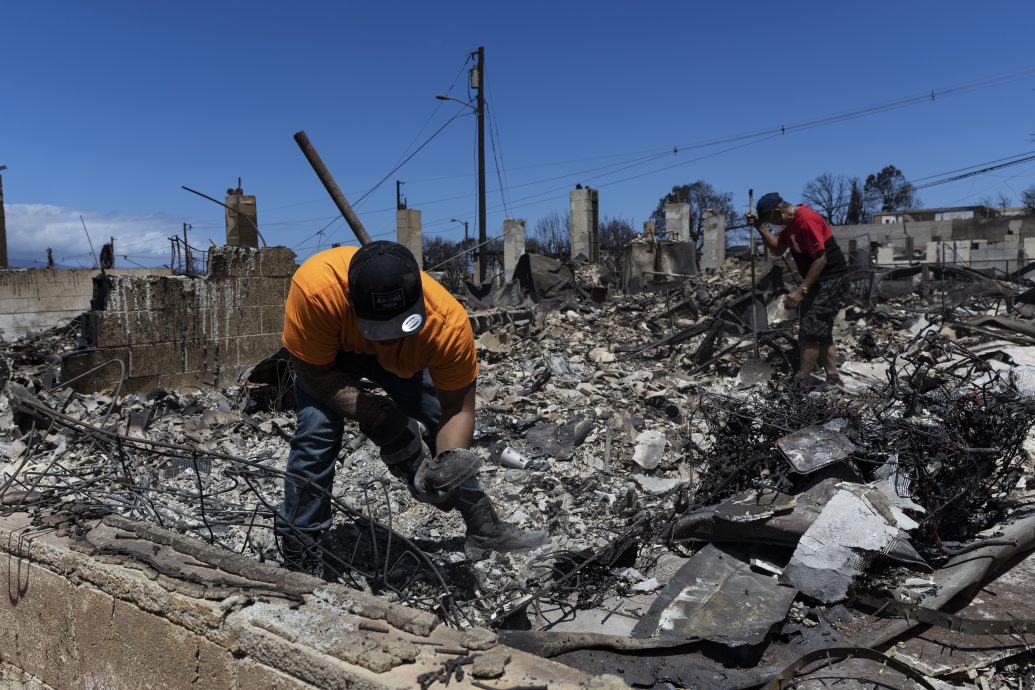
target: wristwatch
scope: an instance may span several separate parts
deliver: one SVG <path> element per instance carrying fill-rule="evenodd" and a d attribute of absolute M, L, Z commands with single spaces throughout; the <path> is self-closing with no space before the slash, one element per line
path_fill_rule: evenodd
<path fill-rule="evenodd" d="M 803 285 L 802 284 L 799 288 L 803 295 L 807 294 L 809 289 L 807 286 Z"/>

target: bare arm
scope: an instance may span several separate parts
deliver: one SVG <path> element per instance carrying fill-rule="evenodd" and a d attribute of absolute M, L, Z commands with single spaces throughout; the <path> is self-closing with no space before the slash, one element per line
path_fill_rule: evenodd
<path fill-rule="evenodd" d="M 776 256 L 782 256 L 786 251 L 788 247 L 779 245 L 777 237 L 772 234 L 764 224 L 755 225 L 761 236 L 764 243 L 770 252 L 771 252 Z"/>
<path fill-rule="evenodd" d="M 789 308 L 795 308 L 800 304 L 804 297 L 805 293 L 815 285 L 827 264 L 827 259 L 825 251 L 820 251 L 813 257 L 813 261 L 809 269 L 800 286 L 789 294 L 785 300 L 785 305 Z"/>
<path fill-rule="evenodd" d="M 746 217 L 748 224 L 756 228 L 760 234 L 764 244 L 775 256 L 780 256 L 787 250 L 786 246 L 780 247 L 777 238 L 770 232 L 764 223 L 761 223 L 755 213 L 748 213 Z"/>
<path fill-rule="evenodd" d="M 438 453 L 457 448 L 469 449 L 472 442 L 475 423 L 475 402 L 476 382 L 472 382 L 468 387 L 455 391 L 436 390 L 442 409 L 442 415 L 436 439 L 436 449 Z"/>
<path fill-rule="evenodd" d="M 813 257 L 813 261 L 801 285 L 806 290 L 811 289 L 819 279 L 828 262 L 825 251 L 821 251 L 817 255 Z"/>
<path fill-rule="evenodd" d="M 310 364 L 292 355 L 291 362 L 295 372 L 298 384 L 304 392 L 342 417 L 358 421 L 362 428 L 369 424 L 375 424 L 382 419 L 385 409 L 385 400 L 379 396 L 373 396 L 360 391 L 350 377 L 332 364 L 324 365 L 316 365 Z"/>

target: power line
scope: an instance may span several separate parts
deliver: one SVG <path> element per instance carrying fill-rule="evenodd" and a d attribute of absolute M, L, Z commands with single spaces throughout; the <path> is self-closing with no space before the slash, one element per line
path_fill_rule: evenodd
<path fill-rule="evenodd" d="M 762 141 L 780 136 L 877 114 L 947 97 L 976 91 L 998 85 L 1035 77 L 1035 68 L 1028 68 L 1020 71 L 969 82 L 939 91 L 930 90 L 922 94 L 796 123 L 748 133 L 739 134 L 661 149 L 648 150 L 636 157 L 601 166 L 578 170 L 514 185 L 506 185 L 510 190 L 534 186 L 556 180 L 583 177 L 602 170 L 616 168 L 615 172 L 629 169 L 641 162 L 648 162 L 687 151 L 738 142 Z M 414 202 L 414 206 L 423 207 L 468 198 L 466 194 Z M 619 154 L 608 155 L 559 163 L 539 164 L 531 167 L 552 167 L 563 164 L 614 157 Z M 678 166 L 678 164 L 649 171 L 645 175 L 661 172 Z M 392 211 L 394 208 L 366 210 L 368 214 Z M 382 179 L 379 185 L 394 173 L 398 167 Z M 427 178 L 426 181 L 450 178 Z M 467 177 L 471 175 L 465 174 L 454 177 Z M 502 191 L 502 182 L 500 188 L 491 192 Z M 544 194 L 555 190 L 547 190 Z"/>
<path fill-rule="evenodd" d="M 493 134 L 495 127 L 495 119 L 489 106 L 489 102 L 486 99 L 485 103 L 490 122 L 490 139 L 500 192 L 501 199 L 505 212 L 509 215 L 507 199 L 504 191 L 505 186 L 501 170 L 501 161 L 502 155 L 501 150 L 498 155 L 498 130 Z"/>
<path fill-rule="evenodd" d="M 436 101 L 434 108 L 420 129 L 407 146 L 400 157 L 400 161 L 396 162 L 396 169 L 406 162 L 401 160 L 423 133 L 431 121 L 438 112 L 444 101 Z M 470 62 L 472 58 L 471 54 L 468 54 L 462 66 L 445 92 L 447 95 L 451 92 L 460 76 L 463 74 L 465 69 Z"/>

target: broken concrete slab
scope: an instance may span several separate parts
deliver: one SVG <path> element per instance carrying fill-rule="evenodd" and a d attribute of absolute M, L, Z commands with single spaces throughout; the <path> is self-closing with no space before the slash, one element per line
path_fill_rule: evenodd
<path fill-rule="evenodd" d="M 829 604 L 844 600 L 852 583 L 866 570 L 874 557 L 889 553 L 895 544 L 905 540 L 903 529 L 864 487 L 842 483 L 838 485 L 839 490 L 827 503 L 818 517 L 801 538 L 790 561 L 784 569 L 781 579 L 807 595 Z"/>

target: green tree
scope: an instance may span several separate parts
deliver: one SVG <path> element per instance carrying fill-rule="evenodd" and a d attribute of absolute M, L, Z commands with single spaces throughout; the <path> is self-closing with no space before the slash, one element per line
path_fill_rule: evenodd
<path fill-rule="evenodd" d="M 845 213 L 844 224 L 849 225 L 861 224 L 867 221 L 862 190 L 860 186 L 858 178 L 852 177 L 850 183 L 850 188 L 848 205 Z"/>
<path fill-rule="evenodd" d="M 651 217 L 655 222 L 656 236 L 664 236 L 666 232 L 665 223 L 665 205 L 669 203 L 688 203 L 690 208 L 690 234 L 692 240 L 700 246 L 703 232 L 703 213 L 705 209 L 713 209 L 725 214 L 727 227 L 742 225 L 742 218 L 736 213 L 733 203 L 733 193 L 718 192 L 708 183 L 701 179 L 692 183 L 673 187 L 671 193 L 660 198 L 658 204 Z"/>
<path fill-rule="evenodd" d="M 886 212 L 919 208 L 921 203 L 917 197 L 913 186 L 899 169 L 892 165 L 887 165 L 880 172 L 867 176 L 863 189 L 863 195 L 864 207 L 869 211 L 881 211 Z"/>

